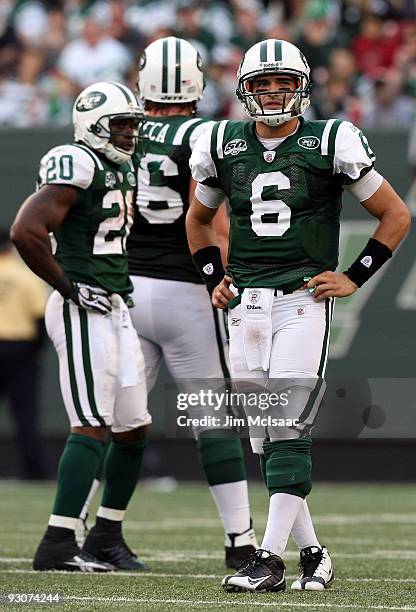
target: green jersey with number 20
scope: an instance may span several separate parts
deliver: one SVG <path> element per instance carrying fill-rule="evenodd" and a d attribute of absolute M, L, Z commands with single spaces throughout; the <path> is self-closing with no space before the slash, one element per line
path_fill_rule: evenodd
<path fill-rule="evenodd" d="M 254 121 L 218 121 L 213 128 L 197 140 L 190 162 L 194 179 L 203 184 L 222 190 L 228 198 L 231 209 L 231 219 L 228 270 L 237 287 L 272 287 L 291 291 L 303 284 L 303 276 L 312 276 L 325 270 L 335 270 L 338 262 L 339 222 L 343 187 L 356 181 L 372 168 L 375 158 L 364 135 L 349 122 L 336 120 L 320 121 L 306 121 L 300 117 L 297 131 L 286 138 L 273 149 L 266 149 L 257 137 Z"/>
<path fill-rule="evenodd" d="M 101 287 L 111 293 L 127 294 L 133 289 L 128 273 L 128 265 L 126 249 L 126 241 L 132 221 L 133 204 L 133 191 L 136 183 L 133 166 L 128 162 L 120 166 L 112 164 L 83 144 L 76 143 L 56 147 L 47 153 L 41 160 L 38 184 L 40 188 L 44 185 L 64 185 L 76 188 L 79 194 L 78 199 L 65 218 L 63 223 L 55 233 L 56 247 L 55 258 L 71 280 Z"/>

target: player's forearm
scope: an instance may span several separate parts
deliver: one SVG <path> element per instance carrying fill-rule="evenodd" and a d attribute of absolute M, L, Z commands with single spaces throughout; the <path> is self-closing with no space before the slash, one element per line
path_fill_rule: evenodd
<path fill-rule="evenodd" d="M 191 217 L 189 220 L 187 216 L 186 227 L 189 247 L 192 254 L 202 248 L 209 246 L 218 246 L 218 241 L 214 226 L 211 224 L 203 224 Z"/>
<path fill-rule="evenodd" d="M 39 226 L 29 227 L 18 220 L 13 224 L 11 231 L 11 239 L 22 258 L 31 270 L 50 285 L 54 286 L 56 282 L 63 274 L 62 270 L 55 260 L 52 254 L 49 236 L 47 229 Z"/>
<path fill-rule="evenodd" d="M 373 236 L 373 238 L 384 244 L 394 251 L 407 234 L 410 227 L 411 221 L 410 214 L 407 208 L 404 206 L 399 210 L 386 210 L 380 218 L 379 223 Z"/>
<path fill-rule="evenodd" d="M 196 215 L 192 207 L 188 211 L 186 218 L 186 229 L 189 247 L 192 254 L 201 249 L 210 246 L 218 246 L 218 241 L 215 229 L 213 218 L 209 219 Z"/>

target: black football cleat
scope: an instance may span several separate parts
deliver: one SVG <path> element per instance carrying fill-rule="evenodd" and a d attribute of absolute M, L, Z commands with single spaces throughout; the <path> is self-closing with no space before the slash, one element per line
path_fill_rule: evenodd
<path fill-rule="evenodd" d="M 258 549 L 242 564 L 236 574 L 224 577 L 222 581 L 223 589 L 227 592 L 275 592 L 286 590 L 285 570 L 285 565 L 280 557 L 268 551 L 262 549 Z"/>
<path fill-rule="evenodd" d="M 111 564 L 101 561 L 81 550 L 76 544 L 74 536 L 57 541 L 55 538 L 51 539 L 47 532 L 39 545 L 33 561 L 33 569 L 37 571 L 50 571 L 93 572 L 105 572 L 114 571 L 115 569 Z"/>
<path fill-rule="evenodd" d="M 89 532 L 83 547 L 83 551 L 95 557 L 101 561 L 111 564 L 116 570 L 133 571 L 145 571 L 149 569 L 144 562 L 128 547 L 122 535 L 121 531 L 116 533 L 102 530 L 94 526 Z"/>

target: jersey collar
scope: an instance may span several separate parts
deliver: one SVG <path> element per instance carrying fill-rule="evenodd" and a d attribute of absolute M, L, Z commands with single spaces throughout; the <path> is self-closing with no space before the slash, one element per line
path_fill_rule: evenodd
<path fill-rule="evenodd" d="M 247 122 L 244 130 L 246 138 L 250 143 L 251 147 L 257 151 L 262 153 L 268 151 L 277 151 L 282 152 L 292 144 L 294 137 L 299 138 L 304 126 L 304 118 L 299 115 L 299 126 L 297 130 L 292 134 L 287 136 L 283 142 L 273 149 L 269 149 L 265 148 L 258 138 L 255 131 L 256 121 L 251 121 Z"/>

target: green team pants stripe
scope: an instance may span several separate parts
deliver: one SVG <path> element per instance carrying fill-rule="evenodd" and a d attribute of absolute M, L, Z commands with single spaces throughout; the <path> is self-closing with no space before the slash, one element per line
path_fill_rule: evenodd
<path fill-rule="evenodd" d="M 106 425 L 105 421 L 99 414 L 95 400 L 94 389 L 94 382 L 92 372 L 89 344 L 88 327 L 88 315 L 87 310 L 79 309 L 80 324 L 81 334 L 82 352 L 84 371 L 87 388 L 87 394 L 92 414 L 99 422 L 101 426 L 105 427 Z"/>
<path fill-rule="evenodd" d="M 84 415 L 81 407 L 75 373 L 75 369 L 73 351 L 73 346 L 72 327 L 70 313 L 70 305 L 66 302 L 64 302 L 63 309 L 63 313 L 65 332 L 67 349 L 68 365 L 70 384 L 72 397 L 75 409 L 80 421 L 86 426 L 91 426 L 91 425 Z"/>
<path fill-rule="evenodd" d="M 162 93 L 167 93 L 168 70 L 168 44 L 167 40 L 163 40 L 162 57 Z"/>
<path fill-rule="evenodd" d="M 316 384 L 314 388 L 309 395 L 307 403 L 304 409 L 299 418 L 300 423 L 303 424 L 310 415 L 322 388 L 324 382 L 323 378 L 318 378 Z M 314 418 L 315 420 L 316 414 Z"/>
<path fill-rule="evenodd" d="M 328 349 L 330 329 L 334 300 L 332 297 L 325 300 L 325 329 L 320 361 L 317 374 L 318 379 L 317 380 L 314 388 L 309 395 L 307 403 L 299 418 L 300 422 L 303 423 L 307 420 L 315 406 L 315 405 L 319 397 L 319 404 L 322 398 L 320 396 L 324 389 L 322 389 L 324 382 L 323 378 L 325 371 L 326 360 Z M 316 416 L 315 414 L 312 421 L 309 425 L 312 426 Z"/>
<path fill-rule="evenodd" d="M 333 305 L 334 301 L 332 297 L 325 300 L 325 321 L 326 319 L 325 327 L 325 331 L 322 350 L 321 354 L 320 363 L 318 369 L 317 376 L 320 377 L 324 375 L 329 339 L 331 320 L 332 319 Z"/>
<path fill-rule="evenodd" d="M 230 379 L 230 375 L 225 355 L 224 349 L 223 340 L 220 327 L 218 310 L 216 308 L 212 307 L 214 319 L 215 330 L 220 362 L 224 378 L 228 380 Z"/>

